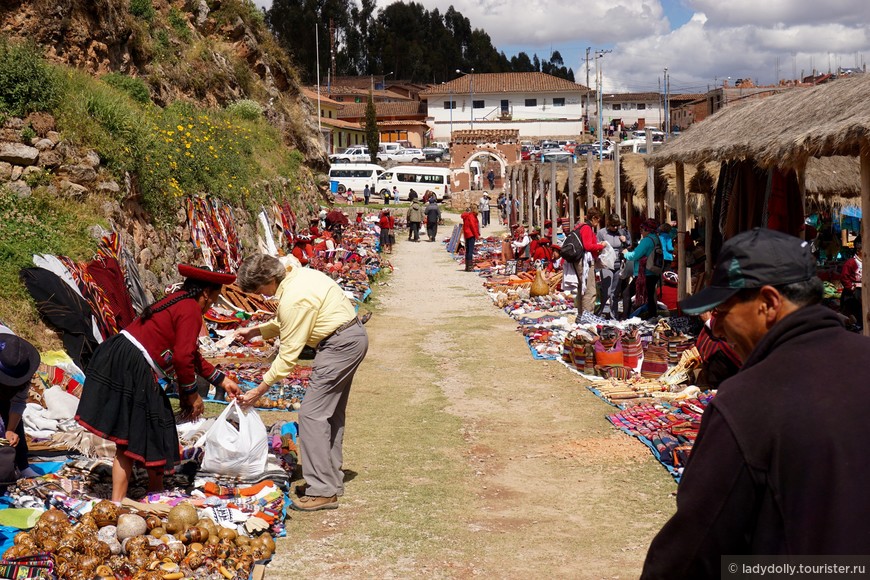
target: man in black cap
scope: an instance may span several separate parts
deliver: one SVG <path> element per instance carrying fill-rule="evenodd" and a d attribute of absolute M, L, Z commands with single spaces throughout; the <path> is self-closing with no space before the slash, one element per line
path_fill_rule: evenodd
<path fill-rule="evenodd" d="M 715 311 L 716 332 L 724 336 L 744 361 L 741 371 L 724 382 L 704 413 L 700 431 L 679 487 L 676 512 L 651 543 L 641 578 L 720 578 L 729 563 L 723 556 L 736 554 L 787 555 L 870 554 L 870 459 L 866 447 L 866 409 L 870 401 L 870 340 L 846 331 L 841 316 L 820 305 L 824 287 L 815 274 L 815 262 L 808 242 L 774 231 L 757 228 L 730 238 L 721 249 L 709 288 L 679 303 L 685 313 Z"/>

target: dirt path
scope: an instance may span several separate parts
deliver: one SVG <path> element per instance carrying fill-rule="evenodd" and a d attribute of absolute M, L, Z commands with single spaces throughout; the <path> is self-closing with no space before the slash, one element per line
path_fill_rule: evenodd
<path fill-rule="evenodd" d="M 355 380 L 349 406 L 344 458 L 349 479 L 339 511 L 292 515 L 268 577 L 283 578 L 288 573 L 317 577 L 569 578 L 637 578 L 649 541 L 673 510 L 674 482 L 641 444 L 610 427 L 603 415 L 613 410 L 583 387 L 584 381 L 558 363 L 533 360 L 513 321 L 489 301 L 476 274 L 463 272 L 438 243 L 402 241 L 391 256 L 395 271 L 387 286 L 378 287 L 374 316 L 367 326 L 371 342 L 369 353 Z M 440 228 L 440 238 L 450 234 L 452 224 Z M 498 233 L 492 226 L 483 235 Z"/>

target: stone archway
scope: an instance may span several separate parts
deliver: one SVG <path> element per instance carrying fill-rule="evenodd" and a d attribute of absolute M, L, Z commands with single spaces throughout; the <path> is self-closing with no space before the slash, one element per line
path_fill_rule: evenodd
<path fill-rule="evenodd" d="M 502 186 L 507 176 L 507 168 L 510 164 L 520 162 L 520 146 L 516 143 L 506 143 L 493 145 L 489 144 L 484 145 L 472 144 L 455 144 L 451 151 L 451 162 L 450 167 L 453 172 L 454 190 L 471 190 L 471 184 L 470 166 L 472 162 L 485 155 L 495 158 L 499 165 L 499 177 Z M 485 184 L 485 171 L 481 181 Z"/>

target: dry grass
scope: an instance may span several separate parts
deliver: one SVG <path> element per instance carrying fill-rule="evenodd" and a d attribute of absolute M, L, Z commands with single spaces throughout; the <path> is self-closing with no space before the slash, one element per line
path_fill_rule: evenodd
<path fill-rule="evenodd" d="M 583 388 L 583 381 L 556 362 L 533 361 L 512 320 L 496 309 L 484 295 L 479 276 L 462 272 L 438 244 L 400 242 L 392 257 L 396 270 L 388 286 L 378 287 L 380 303 L 367 326 L 371 348 L 351 390 L 344 462 L 350 476 L 340 509 L 329 513 L 293 514 L 268 575 L 279 579 L 291 574 L 319 578 L 469 578 L 571 577 L 576 578 L 637 578 L 649 541 L 673 509 L 673 481 L 640 444 L 617 432 L 603 418 L 612 409 Z M 499 229 L 490 226 L 482 234 L 497 234 Z"/>

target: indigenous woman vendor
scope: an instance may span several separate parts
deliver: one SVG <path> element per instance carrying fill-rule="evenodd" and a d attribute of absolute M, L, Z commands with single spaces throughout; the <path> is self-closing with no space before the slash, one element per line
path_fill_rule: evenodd
<path fill-rule="evenodd" d="M 181 288 L 146 308 L 138 318 L 119 334 L 110 338 L 99 346 L 89 364 L 76 419 L 88 431 L 116 443 L 117 448 L 113 466 L 113 501 L 119 502 L 126 496 L 134 460 L 145 466 L 149 477 L 148 489 L 153 492 L 163 489 L 163 471 L 171 471 L 180 458 L 178 437 L 170 401 L 158 382 L 159 377 L 173 375 L 178 387 L 182 415 L 193 420 L 203 413 L 204 406 L 196 387 L 196 374 L 206 378 L 211 384 L 222 387 L 232 399 L 240 394 L 239 385 L 202 358 L 198 350 L 198 339 L 202 325 L 202 316 L 218 297 L 223 285 L 233 283 L 236 276 L 180 264 L 177 271 L 186 278 Z"/>
<path fill-rule="evenodd" d="M 306 495 L 292 501 L 292 508 L 303 512 L 338 508 L 338 497 L 344 494 L 342 445 L 345 422 L 345 412 L 354 375 L 367 353 L 368 336 L 350 301 L 340 286 L 323 272 L 307 268 L 285 268 L 278 259 L 260 253 L 246 259 L 238 269 L 238 284 L 245 291 L 274 296 L 278 301 L 277 318 L 264 324 L 236 331 L 236 337 L 246 341 L 260 335 L 266 338 L 280 336 L 280 348 L 276 358 L 258 386 L 246 392 L 240 399 L 244 406 L 250 406 L 267 392 L 272 385 L 290 374 L 303 348 L 307 345 L 316 349 L 312 375 L 299 411 L 299 438 L 302 455 L 302 473 L 307 484 Z"/>

